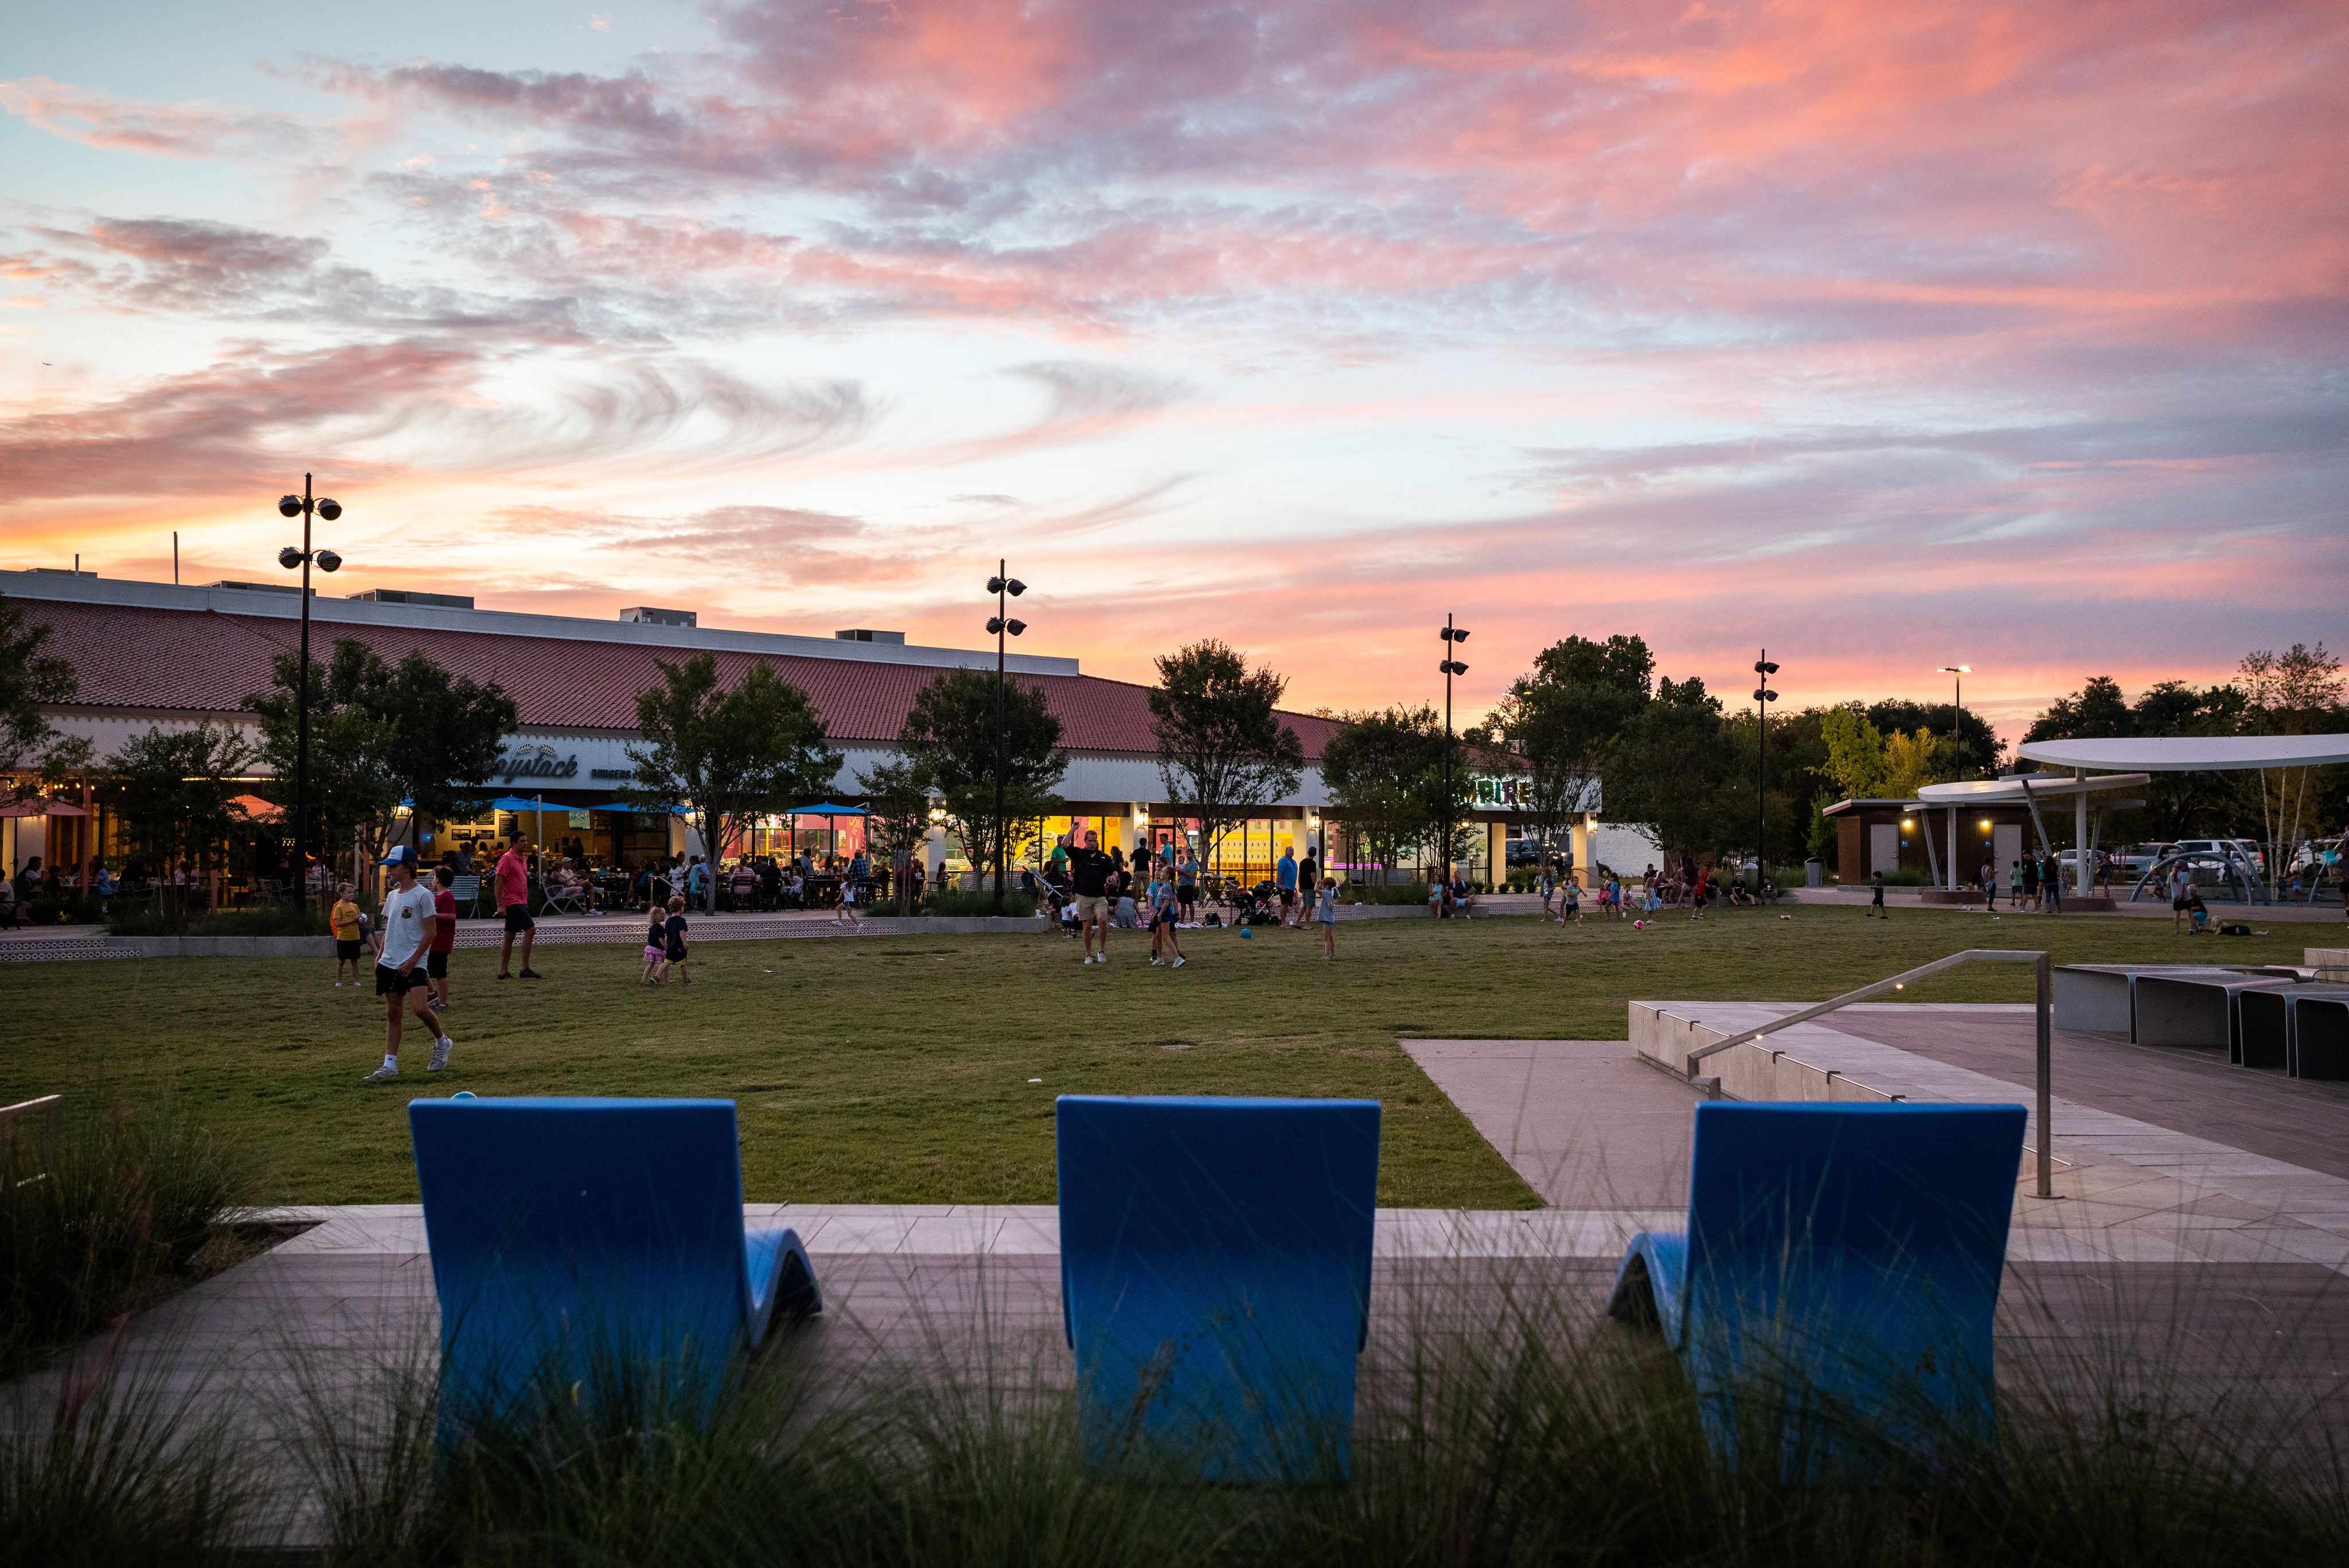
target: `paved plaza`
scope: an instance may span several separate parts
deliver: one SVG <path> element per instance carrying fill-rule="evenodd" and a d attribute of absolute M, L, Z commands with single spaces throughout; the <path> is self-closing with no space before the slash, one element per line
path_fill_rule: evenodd
<path fill-rule="evenodd" d="M 2028 1157 L 2019 1176 L 1999 1329 L 2002 1380 L 2044 1386 L 2121 1375 L 2132 1361 L 2161 1368 L 2168 1398 L 2217 1404 L 2257 1396 L 2339 1424 L 2349 1397 L 2349 1156 L 2332 1134 L 2349 1088 L 2227 1067 L 2212 1056 L 2060 1031 L 2054 1043 L 2056 1200 L 2033 1196 Z M 1686 1200 L 1692 1090 L 1622 1041 L 1420 1040 L 1406 1049 L 1549 1205 L 1535 1211 L 1381 1210 L 1377 1217 L 1372 1337 L 1365 1373 L 1433 1326 L 1462 1332 L 1530 1294 L 1593 1324 L 1623 1244 L 1641 1226 L 1678 1224 Z M 1052 1207 L 813 1205 L 750 1205 L 751 1216 L 796 1227 L 807 1245 L 827 1300 L 824 1314 L 791 1332 L 787 1354 L 846 1378 L 882 1367 L 1064 1385 L 1074 1376 L 1060 1327 L 1057 1214 Z M 263 1453 L 286 1459 L 270 1412 L 290 1407 L 299 1386 L 354 1386 L 379 1366 L 427 1366 L 438 1326 L 420 1208 L 391 1206 L 274 1209 L 264 1219 L 308 1227 L 266 1253 L 198 1287 L 138 1322 L 127 1346 L 130 1360 L 233 1412 Z M 1914 1100 L 2029 1102 L 2033 1012 L 2021 1005 L 1864 1005 L 1771 1036 L 1776 1050 Z M 1641 1003 L 1718 1030 L 1751 1028 L 1795 1004 Z"/>

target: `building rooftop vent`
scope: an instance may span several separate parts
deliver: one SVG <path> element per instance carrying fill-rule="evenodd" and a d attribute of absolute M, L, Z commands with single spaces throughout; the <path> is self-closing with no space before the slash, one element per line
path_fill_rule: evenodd
<path fill-rule="evenodd" d="M 894 631 L 856 628 L 837 630 L 833 634 L 836 639 L 904 646 L 906 635 L 900 631 Z"/>
<path fill-rule="evenodd" d="M 201 586 L 207 588 L 297 596 L 303 591 L 297 584 L 226 580 L 219 580 Z M 315 597 L 318 591 L 315 587 L 308 591 Z"/>
<path fill-rule="evenodd" d="M 619 621 L 696 628 L 698 625 L 698 612 L 688 610 L 647 607 L 633 607 L 621 609 L 618 615 Z"/>
<path fill-rule="evenodd" d="M 474 597 L 410 590 L 378 588 L 347 596 L 351 600 L 416 605 L 451 608 L 471 609 L 475 607 Z"/>

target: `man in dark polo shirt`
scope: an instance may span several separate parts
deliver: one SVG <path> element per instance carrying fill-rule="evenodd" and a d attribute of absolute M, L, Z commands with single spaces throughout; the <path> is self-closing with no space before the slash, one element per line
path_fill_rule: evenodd
<path fill-rule="evenodd" d="M 1095 835 L 1089 830 L 1081 836 L 1081 844 L 1069 852 L 1068 860 L 1075 894 L 1077 913 L 1085 946 L 1083 963 L 1106 962 L 1110 902 L 1107 893 L 1107 879 L 1112 867 L 1109 857 L 1095 846 Z M 1102 949 L 1097 958 L 1092 949 L 1097 929 Z"/>

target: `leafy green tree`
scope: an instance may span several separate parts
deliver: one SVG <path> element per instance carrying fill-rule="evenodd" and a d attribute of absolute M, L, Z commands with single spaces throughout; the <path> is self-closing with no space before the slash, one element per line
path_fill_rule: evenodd
<path fill-rule="evenodd" d="M 129 837 L 143 854 L 164 863 L 189 858 L 201 873 L 217 868 L 216 849 L 243 818 L 232 802 L 246 786 L 241 780 L 253 761 L 254 750 L 239 730 L 205 720 L 191 730 L 165 731 L 157 725 L 126 742 L 107 764 L 109 777 L 100 788 Z"/>
<path fill-rule="evenodd" d="M 656 659 L 661 681 L 638 693 L 636 703 L 639 741 L 625 748 L 634 769 L 622 794 L 641 811 L 678 811 L 700 836 L 710 873 L 704 880 L 705 909 L 715 909 L 718 862 L 729 843 L 744 835 L 755 820 L 828 790 L 845 759 L 829 746 L 825 725 L 807 695 L 762 662 L 752 662 L 731 687 L 720 688 L 715 658 L 705 651 L 678 665 Z"/>
<path fill-rule="evenodd" d="M 879 762 L 855 774 L 855 783 L 865 802 L 867 839 L 876 854 L 886 856 L 893 869 L 893 884 L 902 900 L 908 889 L 910 867 L 920 853 L 928 830 L 929 784 L 917 761 L 906 758 Z"/>
<path fill-rule="evenodd" d="M 1649 701 L 1655 661 L 1642 638 L 1617 633 L 1602 642 L 1572 635 L 1537 654 L 1533 670 L 1516 680 L 1481 729 L 1469 732 L 1472 743 L 1488 739 L 1507 746 L 1525 761 L 1526 815 L 1546 841 L 1554 839 L 1573 815 L 1599 807 L 1595 784 L 1629 726 Z"/>
<path fill-rule="evenodd" d="M 1734 751 L 1725 733 L 1719 700 L 1705 693 L 1701 678 L 1692 676 L 1684 681 L 1659 680 L 1654 697 L 1629 725 L 1619 745 L 1612 749 L 1603 780 L 1609 819 L 1645 826 L 1666 851 L 1691 859 L 1735 827 L 1724 795 L 1733 777 Z"/>
<path fill-rule="evenodd" d="M 1003 781 L 1001 814 L 997 811 L 997 679 L 993 672 L 964 668 L 945 671 L 920 691 L 901 729 L 900 741 L 922 775 L 942 796 L 949 825 L 974 867 L 1005 866 L 1027 846 L 1037 819 L 1060 814 L 1065 805 L 1056 792 L 1071 759 L 1060 743 L 1063 730 L 1042 689 L 1007 677 L 1003 692 Z"/>
<path fill-rule="evenodd" d="M 1822 771 L 1844 798 L 1879 798 L 1884 784 L 1884 739 L 1875 726 L 1855 705 L 1830 709 L 1821 715 L 1820 728 L 1826 756 Z"/>
<path fill-rule="evenodd" d="M 49 722 L 41 707 L 71 701 L 78 691 L 78 680 L 69 661 L 40 652 L 52 629 L 45 624 L 27 626 L 24 610 L 0 596 L 0 783 L 15 799 L 29 795 L 38 781 L 53 782 L 88 764 L 92 750 L 88 740 L 62 735 Z"/>
<path fill-rule="evenodd" d="M 442 817 L 470 814 L 486 795 L 506 737 L 520 721 L 516 703 L 495 681 L 483 685 L 451 674 L 417 649 L 393 666 L 357 639 L 337 639 L 327 660 L 312 660 L 310 678 L 310 742 L 305 808 L 309 817 L 305 837 L 316 854 L 326 860 L 356 842 L 369 860 L 382 857 L 401 800 L 412 800 L 414 815 Z M 298 751 L 299 655 L 283 652 L 274 659 L 272 690 L 248 696 L 243 706 L 254 714 L 261 737 L 259 757 L 274 776 L 259 792 L 286 813 L 285 826 L 291 829 Z"/>
<path fill-rule="evenodd" d="M 1161 683 L 1147 694 L 1160 774 L 1170 806 L 1199 822 L 1201 862 L 1212 864 L 1219 841 L 1249 816 L 1251 806 L 1268 805 L 1297 791 L 1304 763 L 1303 743 L 1276 711 L 1286 682 L 1268 669 L 1248 670 L 1242 654 L 1211 639 L 1155 659 Z"/>
<path fill-rule="evenodd" d="M 1320 765 L 1323 781 L 1346 832 L 1369 858 L 1390 870 L 1397 867 L 1407 850 L 1418 843 L 1428 827 L 1424 782 L 1438 767 L 1442 740 L 1442 717 L 1430 705 L 1343 714 L 1340 729 L 1323 744 Z"/>
<path fill-rule="evenodd" d="M 2238 665 L 2238 680 L 2249 714 L 2260 733 L 2281 735 L 2317 733 L 2344 727 L 2342 661 L 2319 641 L 2313 649 L 2298 643 L 2281 654 L 2266 649 L 2247 653 Z M 2257 801 L 2271 884 L 2281 888 L 2292 847 L 2297 845 L 2322 769 L 2310 766 L 2263 770 L 2237 776 Z"/>

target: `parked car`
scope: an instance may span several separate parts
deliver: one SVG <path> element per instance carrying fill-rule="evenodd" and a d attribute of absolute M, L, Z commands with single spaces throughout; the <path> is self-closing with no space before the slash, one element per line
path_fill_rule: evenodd
<path fill-rule="evenodd" d="M 2263 876 L 2266 870 L 2266 857 L 2263 850 L 2256 841 L 2244 838 L 2202 838 L 2179 840 L 2168 847 L 2168 853 L 2205 854 L 2223 858 L 2234 857 L 2247 861 Z"/>

